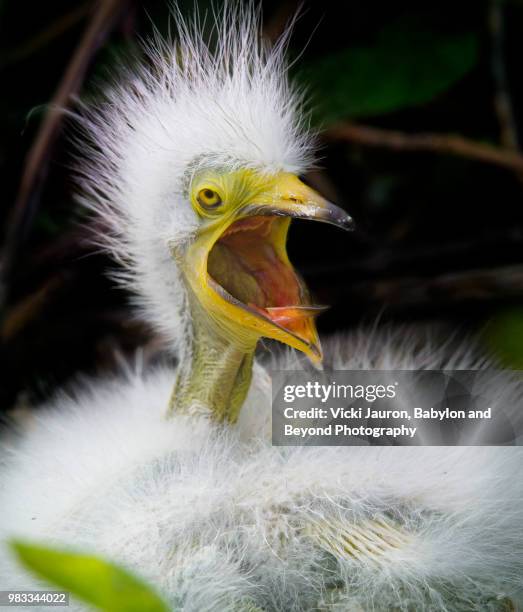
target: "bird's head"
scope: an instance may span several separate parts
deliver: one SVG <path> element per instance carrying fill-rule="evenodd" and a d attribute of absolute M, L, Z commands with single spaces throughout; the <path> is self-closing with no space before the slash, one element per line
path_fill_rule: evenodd
<path fill-rule="evenodd" d="M 283 41 L 270 49 L 260 41 L 258 17 L 251 9 L 229 9 L 214 24 L 215 45 L 211 50 L 203 38 L 197 21 L 189 26 L 176 16 L 178 34 L 175 44 L 156 42 L 147 50 L 148 59 L 139 67 L 129 67 L 121 85 L 106 93 L 106 104 L 98 104 L 84 114 L 83 122 L 89 134 L 89 146 L 80 167 L 84 200 L 106 220 L 108 229 L 102 240 L 126 268 L 125 278 L 138 295 L 145 314 L 168 336 L 182 355 L 193 330 L 196 309 L 207 327 L 243 348 L 252 348 L 260 337 L 276 339 L 307 354 L 314 362 L 322 359 L 314 318 L 322 308 L 312 303 L 306 286 L 290 263 L 285 246 L 292 218 L 318 220 L 349 228 L 351 218 L 297 178 L 311 165 L 313 143 L 301 111 L 301 95 L 288 83 Z"/>
<path fill-rule="evenodd" d="M 292 218 L 322 221 L 349 228 L 351 219 L 340 209 L 327 201 L 290 172 L 267 173 L 243 168 L 232 170 L 223 167 L 197 171 L 191 181 L 187 195 L 198 221 L 198 228 L 189 243 L 179 248 L 174 244 L 172 252 L 193 294 L 215 324 L 240 346 L 251 347 L 262 337 L 278 340 L 305 353 L 316 363 L 322 358 L 314 318 L 323 308 L 312 303 L 306 286 L 289 261 L 286 248 L 288 230 Z"/>

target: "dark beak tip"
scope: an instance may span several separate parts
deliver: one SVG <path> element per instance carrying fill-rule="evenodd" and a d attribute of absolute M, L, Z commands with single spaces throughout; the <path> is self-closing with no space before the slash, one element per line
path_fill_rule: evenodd
<path fill-rule="evenodd" d="M 356 227 L 356 225 L 353 219 L 353 218 L 348 215 L 342 220 L 341 225 L 342 229 L 346 231 L 355 231 Z"/>
<path fill-rule="evenodd" d="M 354 231 L 356 228 L 355 222 L 351 216 L 345 212 L 342 214 L 336 214 L 331 217 L 331 223 L 336 226 L 346 231 Z"/>
<path fill-rule="evenodd" d="M 346 231 L 353 231 L 356 229 L 354 220 L 344 209 L 331 202 L 327 202 L 326 211 L 327 215 L 323 219 L 342 229 Z"/>

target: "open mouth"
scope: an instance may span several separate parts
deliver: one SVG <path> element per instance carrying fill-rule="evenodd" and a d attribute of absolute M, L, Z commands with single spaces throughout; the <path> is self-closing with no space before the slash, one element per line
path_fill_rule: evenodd
<path fill-rule="evenodd" d="M 326 307 L 312 304 L 308 289 L 289 261 L 286 250 L 286 240 L 291 218 L 276 216 L 251 216 L 233 222 L 213 245 L 207 260 L 208 281 L 213 290 L 224 300 L 249 312 L 272 326 L 277 333 L 267 333 L 268 337 L 282 339 L 282 332 L 296 341 L 287 343 L 296 346 L 296 342 L 309 353 L 314 360 L 321 360 L 321 352 L 314 320 Z"/>

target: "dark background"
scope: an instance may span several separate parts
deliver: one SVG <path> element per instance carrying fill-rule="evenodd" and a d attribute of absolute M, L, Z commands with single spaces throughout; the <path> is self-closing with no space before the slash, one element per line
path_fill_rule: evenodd
<path fill-rule="evenodd" d="M 523 1 L 381 1 L 313 2 L 305 2 L 291 41 L 293 76 L 310 89 L 314 123 L 324 129 L 321 166 L 304 179 L 350 211 L 360 229 L 352 236 L 318 224 L 297 223 L 291 234 L 290 254 L 320 302 L 333 306 L 318 322 L 322 333 L 349 328 L 379 316 L 381 322 L 444 321 L 461 333 L 477 335 L 485 350 L 500 357 L 504 365 L 523 369 L 523 160 L 519 151 L 523 127 Z M 0 3 L 1 138 L 2 229 L 0 259 L 0 410 L 7 411 L 39 401 L 80 372 L 93 374 L 115 369 L 118 353 L 131 355 L 137 346 L 145 346 L 145 356 L 154 359 L 159 343 L 143 323 L 132 316 L 124 290 L 115 289 L 105 274 L 113 263 L 90 246 L 84 212 L 73 203 L 69 166 L 71 161 L 63 115 L 52 110 L 94 90 L 94 84 L 119 68 L 121 54 L 131 53 L 155 25 L 167 32 L 168 3 L 163 0 L 148 1 L 114 0 L 75 2 L 64 0 L 30 4 L 6 0 Z M 263 2 L 264 36 L 275 39 L 297 7 L 297 2 Z M 191 12 L 192 2 L 182 3 L 183 12 Z M 198 2 L 203 12 L 210 4 Z"/>

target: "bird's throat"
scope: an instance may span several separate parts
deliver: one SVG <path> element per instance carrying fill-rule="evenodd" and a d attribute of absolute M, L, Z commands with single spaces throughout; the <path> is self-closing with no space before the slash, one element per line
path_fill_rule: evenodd
<path fill-rule="evenodd" d="M 199 415 L 206 415 L 218 421 L 236 422 L 251 383 L 253 359 L 256 342 L 241 345 L 231 340 L 228 335 L 220 332 L 207 314 L 195 300 L 191 300 L 193 330 L 190 349 L 178 365 L 176 380 L 169 404 L 169 415 L 176 413 Z"/>

